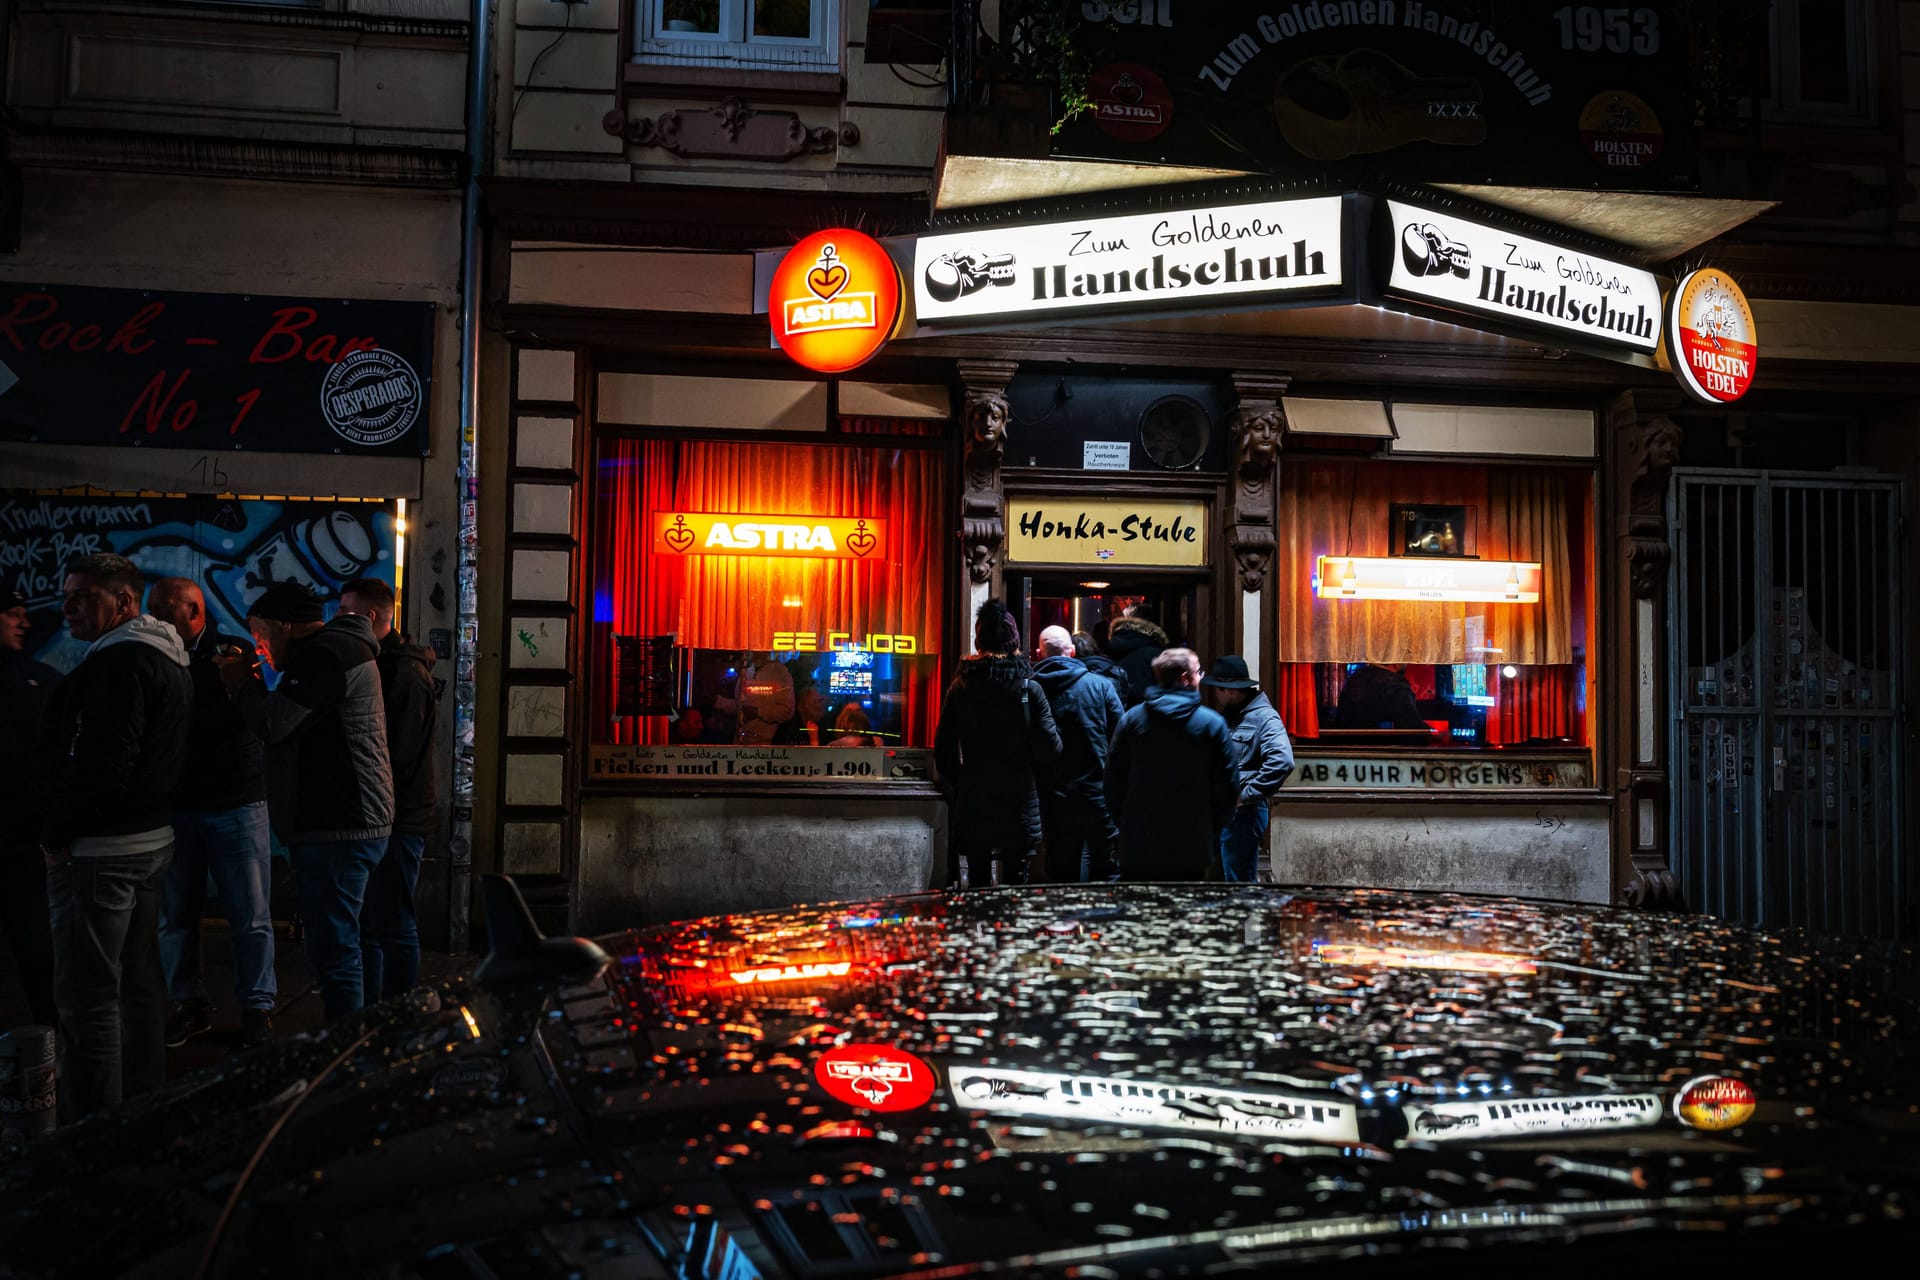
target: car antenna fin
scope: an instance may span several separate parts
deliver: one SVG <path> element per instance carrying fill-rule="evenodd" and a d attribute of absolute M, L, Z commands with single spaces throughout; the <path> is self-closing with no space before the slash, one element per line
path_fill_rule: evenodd
<path fill-rule="evenodd" d="M 474 982 L 483 987 L 497 987 L 526 982 L 563 980 L 581 984 L 597 976 L 610 961 L 603 949 L 586 938 L 544 936 L 516 883 L 508 875 L 482 874 L 480 878 L 490 950 L 474 972 Z"/>

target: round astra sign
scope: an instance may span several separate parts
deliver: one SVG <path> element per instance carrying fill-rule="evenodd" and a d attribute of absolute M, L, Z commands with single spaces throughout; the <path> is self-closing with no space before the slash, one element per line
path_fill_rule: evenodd
<path fill-rule="evenodd" d="M 1720 1131 L 1735 1128 L 1747 1122 L 1756 1111 L 1757 1099 L 1752 1087 L 1741 1081 L 1726 1077 L 1708 1076 L 1690 1080 L 1676 1093 L 1673 1103 L 1674 1114 L 1685 1126 L 1708 1131 Z"/>
<path fill-rule="evenodd" d="M 1752 384 L 1757 364 L 1757 338 L 1753 312 L 1742 290 L 1728 274 L 1711 268 L 1689 273 L 1676 284 L 1670 296 L 1668 312 L 1669 359 L 1680 382 L 1691 395 L 1710 404 L 1729 403 L 1742 397 Z"/>
<path fill-rule="evenodd" d="M 808 369 L 830 374 L 851 370 L 874 356 L 895 333 L 901 317 L 901 282 L 897 267 L 885 249 L 873 238 L 851 229 L 833 229 L 809 235 L 787 253 L 773 275 L 769 298 L 769 312 L 775 339 L 791 358 Z"/>
<path fill-rule="evenodd" d="M 935 1088 L 934 1070 L 925 1062 L 911 1054 L 889 1046 L 873 1044 L 850 1044 L 828 1051 L 815 1062 L 815 1079 L 836 1100 L 854 1106 L 885 1112 L 910 1110 L 924 1105 L 932 1098 Z"/>

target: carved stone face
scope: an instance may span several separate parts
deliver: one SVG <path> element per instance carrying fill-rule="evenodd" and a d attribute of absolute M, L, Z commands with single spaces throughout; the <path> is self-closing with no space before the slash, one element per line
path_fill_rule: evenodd
<path fill-rule="evenodd" d="M 1661 472 L 1670 471 L 1677 463 L 1680 444 L 1680 428 L 1672 422 L 1663 420 L 1650 424 L 1647 429 L 1647 455 L 1650 468 Z"/>
<path fill-rule="evenodd" d="M 1004 396 L 994 393 L 971 393 L 967 403 L 967 422 L 972 445 L 975 449 L 999 452 L 1004 448 L 1008 421 L 1008 406 Z"/>
<path fill-rule="evenodd" d="M 985 543 L 975 542 L 967 546 L 967 558 L 970 582 L 980 583 L 989 581 L 995 563 L 994 548 Z"/>
<path fill-rule="evenodd" d="M 1281 415 L 1276 409 L 1264 412 L 1245 414 L 1240 419 L 1239 460 L 1242 469 L 1267 470 L 1275 464 L 1280 445 Z"/>

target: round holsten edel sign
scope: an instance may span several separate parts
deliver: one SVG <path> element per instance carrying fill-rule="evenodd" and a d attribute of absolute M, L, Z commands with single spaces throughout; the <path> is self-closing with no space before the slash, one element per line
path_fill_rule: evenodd
<path fill-rule="evenodd" d="M 828 1051 L 815 1062 L 815 1077 L 823 1089 L 840 1102 L 875 1111 L 888 1112 L 910 1110 L 924 1105 L 932 1098 L 936 1084 L 933 1069 L 920 1058 L 891 1046 L 875 1044 L 848 1044 Z"/>
<path fill-rule="evenodd" d="M 777 343 L 799 364 L 816 372 L 834 374 L 854 369 L 875 355 L 896 332 L 901 316 L 902 287 L 898 269 L 888 252 L 873 238 L 855 230 L 838 228 L 810 234 L 787 253 L 774 273 L 769 296 L 769 315 Z"/>
<path fill-rule="evenodd" d="M 1737 283 L 1727 273 L 1714 269 L 1703 269 L 1688 274 L 1675 285 L 1670 298 L 1668 319 L 1669 357 L 1676 375 L 1687 392 L 1709 404 L 1731 403 L 1744 395 L 1752 384 L 1757 366 L 1757 332 L 1751 306 Z"/>

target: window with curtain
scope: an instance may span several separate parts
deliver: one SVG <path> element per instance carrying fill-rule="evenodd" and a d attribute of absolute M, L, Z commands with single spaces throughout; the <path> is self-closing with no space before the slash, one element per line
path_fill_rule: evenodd
<path fill-rule="evenodd" d="M 1474 750 L 1592 746 L 1590 635 L 1594 615 L 1593 478 L 1587 471 L 1546 467 L 1370 461 L 1288 460 L 1281 470 L 1276 554 L 1281 576 L 1276 704 L 1294 740 L 1331 746 Z M 1447 557 L 1410 557 L 1393 524 L 1396 507 L 1464 508 L 1464 527 L 1445 534 L 1462 561 L 1537 563 L 1537 601 L 1347 598 L 1323 596 L 1315 579 L 1323 556 L 1395 559 L 1381 577 L 1418 585 L 1447 570 Z"/>
<path fill-rule="evenodd" d="M 592 739 L 595 744 L 834 747 L 930 747 L 938 700 L 945 481 L 942 454 L 933 448 L 604 437 L 597 443 L 592 550 Z M 625 668 L 648 654 L 648 680 L 630 679 Z"/>

